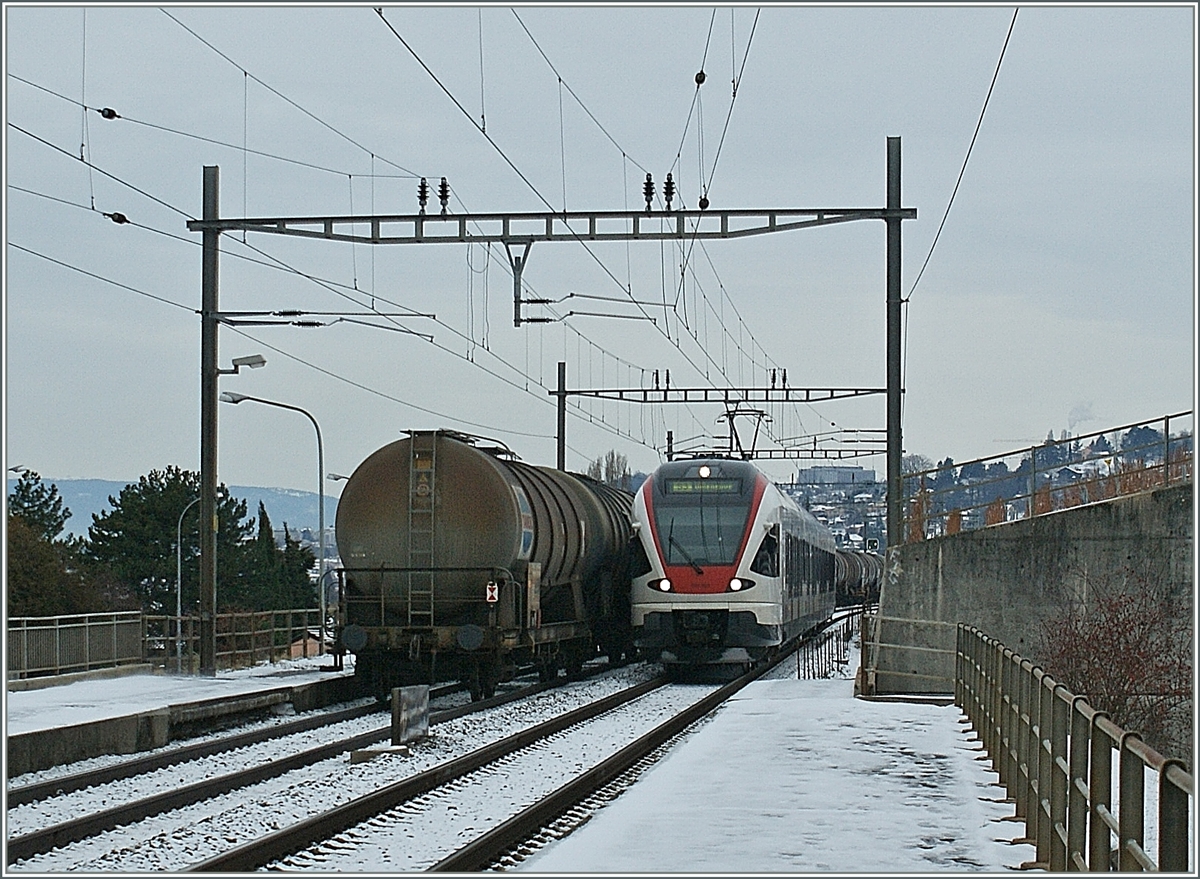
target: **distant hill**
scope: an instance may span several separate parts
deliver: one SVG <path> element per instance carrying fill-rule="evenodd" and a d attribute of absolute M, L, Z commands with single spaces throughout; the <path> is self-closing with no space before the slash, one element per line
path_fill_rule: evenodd
<path fill-rule="evenodd" d="M 259 501 L 263 502 L 273 527 L 279 529 L 286 522 L 290 530 L 311 529 L 315 534 L 318 524 L 318 493 L 275 488 L 240 486 L 228 486 L 232 495 L 247 502 L 247 515 L 252 517 L 257 515 Z M 65 505 L 72 513 L 65 526 L 65 532 L 79 536 L 86 536 L 87 530 L 92 523 L 92 514 L 110 510 L 109 496 L 117 497 L 129 482 L 81 479 L 55 479 L 43 476 L 43 483 L 56 485 Z M 325 496 L 325 523 L 328 529 L 334 525 L 337 506 L 337 498 Z M 18 481 L 10 477 L 7 481 L 6 495 L 11 493 Z"/>

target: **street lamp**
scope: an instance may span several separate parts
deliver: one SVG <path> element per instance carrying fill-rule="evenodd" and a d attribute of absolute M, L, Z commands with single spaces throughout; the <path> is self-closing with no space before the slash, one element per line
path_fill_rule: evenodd
<path fill-rule="evenodd" d="M 315 428 L 318 447 L 319 536 L 318 543 L 319 560 L 317 581 L 318 585 L 320 613 L 320 639 L 319 654 L 324 655 L 325 649 L 327 604 L 323 580 L 325 569 L 325 534 L 323 478 L 324 471 L 323 456 L 323 446 L 320 428 L 312 414 L 302 408 L 292 405 L 232 392 L 222 392 L 219 398 L 221 402 L 237 404 L 247 400 L 302 413 L 309 419 Z"/>
<path fill-rule="evenodd" d="M 176 607 L 177 629 L 176 643 L 177 653 L 177 673 L 182 673 L 182 626 L 181 593 L 182 571 L 181 560 L 181 527 L 184 516 L 188 510 L 200 500 L 199 496 L 190 501 L 184 508 L 179 517 L 177 525 L 177 572 Z"/>

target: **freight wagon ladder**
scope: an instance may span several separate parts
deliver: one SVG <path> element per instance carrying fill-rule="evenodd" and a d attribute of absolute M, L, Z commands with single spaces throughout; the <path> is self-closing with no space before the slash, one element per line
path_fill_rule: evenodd
<path fill-rule="evenodd" d="M 408 568 L 426 570 L 408 571 L 407 615 L 409 627 L 433 627 L 434 620 L 434 535 L 436 456 L 437 433 L 428 431 L 411 433 L 408 516 L 409 536 Z"/>

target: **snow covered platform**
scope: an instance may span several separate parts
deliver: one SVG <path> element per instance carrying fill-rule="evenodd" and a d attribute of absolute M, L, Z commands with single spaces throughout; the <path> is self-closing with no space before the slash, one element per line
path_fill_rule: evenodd
<path fill-rule="evenodd" d="M 546 873 L 949 872 L 1006 872 L 1034 859 L 1034 847 L 1011 842 L 1024 834 L 1024 824 L 1004 819 L 1014 812 L 961 712 L 954 706 L 854 699 L 853 690 L 855 648 L 842 678 L 797 681 L 795 666 L 785 663 L 767 679 L 751 684 L 682 739 L 636 783 L 572 833 L 545 846 L 512 869 Z M 327 657 L 220 674 L 215 678 L 141 674 L 6 694 L 9 778 L 18 774 L 14 744 L 31 735 L 122 722 L 199 704 L 262 697 L 284 688 L 296 691 L 352 674 L 318 670 L 332 661 Z"/>
<path fill-rule="evenodd" d="M 1014 814 L 980 744 L 957 707 L 854 699 L 852 679 L 798 680 L 791 678 L 752 682 L 623 793 L 578 829 L 521 862 L 515 870 L 553 873 L 640 873 L 855 872 L 1008 871 L 1036 858 L 1033 846 L 1011 842 L 1024 834 L 1024 824 L 1003 819 Z"/>
<path fill-rule="evenodd" d="M 20 774 L 106 754 L 129 754 L 162 746 L 188 725 L 222 716 L 265 710 L 288 704 L 300 711 L 354 698 L 351 688 L 352 667 L 343 672 L 323 671 L 322 666 L 332 666 L 332 656 L 282 662 L 208 677 L 167 674 L 124 674 L 110 678 L 75 680 L 64 685 L 5 692 L 7 771 L 10 778 Z"/>

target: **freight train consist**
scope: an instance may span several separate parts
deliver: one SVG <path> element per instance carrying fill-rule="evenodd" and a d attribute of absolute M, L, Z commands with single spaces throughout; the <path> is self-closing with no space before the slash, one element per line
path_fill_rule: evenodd
<path fill-rule="evenodd" d="M 338 503 L 336 542 L 345 567 L 341 571 L 341 645 L 355 654 L 355 672 L 367 691 L 383 698 L 396 686 L 452 680 L 467 682 L 475 699 L 492 695 L 498 681 L 510 678 L 516 665 L 536 664 L 544 679 L 557 675 L 559 669 L 576 670 L 599 650 L 616 662 L 631 654 L 628 557 L 631 494 L 581 476 L 522 463 L 505 447 L 485 447 L 480 439 L 449 431 L 417 431 L 372 453 L 351 475 Z"/>
<path fill-rule="evenodd" d="M 883 567 L 875 555 L 839 552 L 828 529 L 776 487 L 758 468 L 746 461 L 718 458 L 673 461 L 659 467 L 639 490 L 633 503 L 632 622 L 636 642 L 643 659 L 660 660 L 669 667 L 708 667 L 737 672 L 770 655 L 784 643 L 830 618 L 840 593 L 865 595 Z"/>

